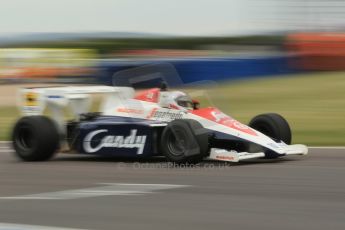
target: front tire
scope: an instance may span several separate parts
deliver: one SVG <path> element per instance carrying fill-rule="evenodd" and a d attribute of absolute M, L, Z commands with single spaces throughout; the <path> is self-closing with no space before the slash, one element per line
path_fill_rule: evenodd
<path fill-rule="evenodd" d="M 13 146 L 15 150 L 16 155 L 21 159 L 25 161 L 44 161 L 50 159 L 55 153 L 59 147 L 59 135 L 58 130 L 56 126 L 52 120 L 47 117 L 43 116 L 28 116 L 20 119 L 16 124 L 13 130 L 12 136 Z"/>
<path fill-rule="evenodd" d="M 281 115 L 273 113 L 268 113 L 270 114 L 262 114 L 255 117 L 250 121 L 249 126 L 254 129 L 262 133 L 276 141 L 282 141 L 287 144 L 291 144 L 291 131 L 290 127 L 288 123 Z M 280 156 L 272 150 L 266 150 L 265 153 L 265 157 L 263 158 L 270 159 L 274 159 Z"/>
<path fill-rule="evenodd" d="M 200 162 L 207 155 L 209 148 L 208 144 L 209 140 L 208 134 L 199 122 L 193 120 L 185 119 L 175 120 L 169 123 L 167 127 L 163 131 L 161 139 L 161 143 L 160 148 L 166 158 L 170 161 L 179 164 L 185 163 L 189 163 L 194 164 Z"/>
<path fill-rule="evenodd" d="M 250 121 L 249 126 L 254 129 L 278 141 L 280 140 L 287 144 L 291 144 L 292 136 L 290 127 L 288 123 L 281 115 L 274 113 L 269 113 L 267 114 L 262 114 L 255 117 Z"/>

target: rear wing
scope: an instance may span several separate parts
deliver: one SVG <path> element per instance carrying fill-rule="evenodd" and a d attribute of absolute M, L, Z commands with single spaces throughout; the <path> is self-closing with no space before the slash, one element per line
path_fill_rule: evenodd
<path fill-rule="evenodd" d="M 52 112 L 52 118 L 61 124 L 64 119 L 64 112 L 66 109 L 72 112 L 76 119 L 81 114 L 86 113 L 90 111 L 92 100 L 91 94 L 103 94 L 99 112 L 103 112 L 108 106 L 114 106 L 126 99 L 134 97 L 134 89 L 129 87 L 96 86 L 69 86 L 67 87 L 57 87 L 35 88 L 24 88 L 19 90 L 17 104 L 23 116 L 42 115 L 46 109 Z"/>

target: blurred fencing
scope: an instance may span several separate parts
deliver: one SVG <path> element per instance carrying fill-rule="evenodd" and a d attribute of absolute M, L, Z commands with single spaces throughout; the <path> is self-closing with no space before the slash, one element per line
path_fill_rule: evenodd
<path fill-rule="evenodd" d="M 66 78 L 70 81 L 74 78 L 80 77 L 82 79 L 76 81 L 83 82 L 87 80 L 84 78 L 89 76 L 94 73 L 92 67 L 94 67 L 97 59 L 96 53 L 92 50 L 88 49 L 67 49 L 45 48 L 2 48 L 0 51 L 0 80 L 4 81 L 21 82 L 30 80 L 43 81 L 57 81 Z"/>
<path fill-rule="evenodd" d="M 277 76 L 308 71 L 328 70 L 345 70 L 345 33 L 298 33 L 289 35 L 281 39 L 275 39 L 275 43 L 266 42 L 263 44 L 261 39 L 253 38 L 244 44 L 240 44 L 237 40 L 219 39 L 213 41 L 221 43 L 212 45 L 211 41 L 206 39 L 204 45 L 201 39 L 194 39 L 200 43 L 200 49 L 176 49 L 170 48 L 122 49 L 116 48 L 112 50 L 110 45 L 106 53 L 101 53 L 96 47 L 76 48 L 6 48 L 0 49 L 0 82 L 11 83 L 24 82 L 28 81 L 62 83 L 91 83 L 112 85 L 114 74 L 120 71 L 147 65 L 162 64 L 174 65 L 181 84 L 203 81 L 235 80 L 265 76 Z M 115 39 L 108 44 L 117 44 Z M 187 42 L 192 43 L 192 38 Z M 182 41 L 175 39 L 177 43 Z M 163 38 L 161 42 L 166 42 Z"/>
<path fill-rule="evenodd" d="M 227 58 L 204 58 L 182 59 L 168 59 L 162 60 L 158 59 L 138 61 L 112 61 L 108 60 L 100 65 L 100 72 L 99 79 L 100 83 L 110 85 L 112 84 L 114 74 L 120 71 L 147 65 L 158 64 L 170 64 L 175 67 L 177 73 L 181 80 L 179 84 L 194 83 L 192 82 L 207 81 L 234 80 L 264 76 L 287 74 L 295 73 L 299 71 L 291 67 L 290 63 L 293 63 L 296 57 L 292 56 L 269 56 L 265 57 Z"/>
<path fill-rule="evenodd" d="M 303 70 L 345 70 L 345 33 L 302 33 L 298 34 L 292 34 L 287 37 L 286 47 L 289 52 L 293 53 L 297 57 L 292 64 L 292 67 Z"/>

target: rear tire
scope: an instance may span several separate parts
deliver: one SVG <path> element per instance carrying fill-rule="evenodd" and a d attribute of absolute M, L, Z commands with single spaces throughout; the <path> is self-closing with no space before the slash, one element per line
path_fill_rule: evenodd
<path fill-rule="evenodd" d="M 200 162 L 203 158 L 207 156 L 209 148 L 208 144 L 209 140 L 208 134 L 199 122 L 193 120 L 185 119 L 175 120 L 169 123 L 167 127 L 163 131 L 160 144 L 160 148 L 163 153 L 169 161 L 179 164 L 187 163 L 194 164 Z"/>
<path fill-rule="evenodd" d="M 59 133 L 57 128 L 55 124 L 52 120 L 47 117 L 43 116 L 28 116 L 20 119 L 16 124 L 13 130 L 12 136 L 13 146 L 15 150 L 17 156 L 21 159 L 25 161 L 44 161 L 50 159 L 55 153 L 59 147 Z"/>
<path fill-rule="evenodd" d="M 249 126 L 254 129 L 276 140 L 280 140 L 287 144 L 291 144 L 292 136 L 290 127 L 288 123 L 281 115 L 273 113 L 269 113 L 267 114 L 262 114 L 255 117 L 250 121 Z"/>

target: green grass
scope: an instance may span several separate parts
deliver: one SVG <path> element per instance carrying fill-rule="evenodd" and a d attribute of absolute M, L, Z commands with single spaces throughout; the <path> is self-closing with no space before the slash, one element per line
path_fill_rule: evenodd
<path fill-rule="evenodd" d="M 270 112 L 275 112 L 284 116 L 290 123 L 293 133 L 293 142 L 311 145 L 345 145 L 345 72 L 338 72 L 336 73 L 324 73 L 296 75 L 284 77 L 273 77 L 256 80 L 223 83 L 212 87 L 193 89 L 189 90 L 193 97 L 199 98 L 203 106 L 215 106 L 243 123 L 248 123 L 251 118 L 258 114 Z M 8 139 L 11 128 L 18 116 L 18 110 L 14 107 L 2 107 L 0 110 L 0 139 L 4 140 Z"/>
<path fill-rule="evenodd" d="M 10 138 L 11 133 L 10 131 L 14 123 L 18 117 L 19 116 L 19 112 L 17 108 L 14 106 L 2 106 L 4 107 L 0 107 L 0 140 L 9 140 Z"/>
<path fill-rule="evenodd" d="M 289 122 L 293 132 L 293 143 L 303 143 L 311 145 L 345 145 L 345 73 L 341 72 L 336 73 L 323 73 L 288 76 L 284 78 L 278 77 L 267 78 L 253 81 L 245 81 L 233 83 L 224 83 L 214 87 L 205 89 L 204 96 L 201 96 L 201 101 L 206 104 L 218 107 L 224 112 L 239 120 L 244 123 L 248 123 L 252 117 L 258 114 L 270 112 L 275 112 L 284 116 Z"/>

